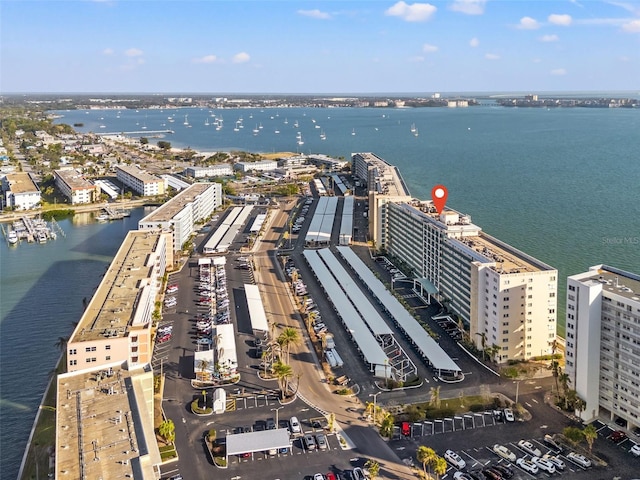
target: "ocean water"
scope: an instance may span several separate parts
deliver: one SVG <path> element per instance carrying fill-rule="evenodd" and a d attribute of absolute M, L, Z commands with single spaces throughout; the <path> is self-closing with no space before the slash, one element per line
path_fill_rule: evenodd
<path fill-rule="evenodd" d="M 16 479 L 26 443 L 41 399 L 61 351 L 55 345 L 59 337 L 68 337 L 83 313 L 83 298 L 90 299 L 127 232 L 135 228 L 145 209 L 135 209 L 127 219 L 106 223 L 96 223 L 93 213 L 79 214 L 70 219 L 58 222 L 67 235 L 45 244 L 29 244 L 25 242 L 10 248 L 5 241 L 0 242 L 0 430 L 0 478 Z"/>
<path fill-rule="evenodd" d="M 84 123 L 77 131 L 98 133 L 139 131 L 154 143 L 163 139 L 175 146 L 209 152 L 228 151 L 323 153 L 349 159 L 352 152 L 373 152 L 399 167 L 414 197 L 428 199 L 433 185 L 443 183 L 449 190 L 448 206 L 469 215 L 485 231 L 559 270 L 558 318 L 560 334 L 564 334 L 565 277 L 602 262 L 640 274 L 640 110 L 614 109 L 512 109 L 486 105 L 472 108 L 372 109 L 208 109 L 192 108 L 161 110 L 58 111 L 60 123 Z M 143 212 L 137 209 L 129 219 L 105 224 L 94 223 L 90 215 L 60 222 L 68 237 L 45 245 L 22 245 L 11 249 L 0 243 L 0 412 L 0 477 L 15 478 L 36 410 L 59 353 L 54 344 L 58 337 L 70 335 L 73 322 L 81 318 L 83 297 L 90 298 L 127 231 L 135 227 Z M 217 131 L 212 123 L 221 116 L 224 126 Z M 155 131 L 168 129 L 175 132 L 157 137 Z M 296 132 L 300 132 L 305 144 L 297 145 Z M 233 131 L 241 116 L 244 128 Z M 413 123 L 419 131 L 417 138 L 410 132 Z"/>

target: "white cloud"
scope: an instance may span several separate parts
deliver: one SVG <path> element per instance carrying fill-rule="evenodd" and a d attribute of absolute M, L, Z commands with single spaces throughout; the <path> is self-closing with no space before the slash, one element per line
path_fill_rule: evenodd
<path fill-rule="evenodd" d="M 139 49 L 135 48 L 130 48 L 124 52 L 125 55 L 129 57 L 134 57 L 141 56 L 143 55 L 143 51 Z"/>
<path fill-rule="evenodd" d="M 204 64 L 213 63 L 217 61 L 218 60 L 216 55 L 211 54 L 209 55 L 205 55 L 205 56 L 193 59 L 193 63 L 199 63 Z"/>
<path fill-rule="evenodd" d="M 425 58 L 424 56 L 414 56 L 409 58 L 409 62 L 416 63 L 422 62 L 426 59 Z"/>
<path fill-rule="evenodd" d="M 570 15 L 566 14 L 552 14 L 548 16 L 548 19 L 549 23 L 556 25 L 563 26 L 567 26 L 571 25 L 572 21 L 572 17 Z"/>
<path fill-rule="evenodd" d="M 633 20 L 629 22 L 622 25 L 622 30 L 628 33 L 640 33 L 640 20 Z"/>
<path fill-rule="evenodd" d="M 484 55 L 487 60 L 498 60 L 501 58 L 500 55 L 491 53 L 488 53 Z"/>
<path fill-rule="evenodd" d="M 426 44 L 424 44 L 422 48 L 422 51 L 425 53 L 433 53 L 437 51 L 438 51 L 438 47 L 434 45 Z"/>
<path fill-rule="evenodd" d="M 521 18 L 519 23 L 518 26 L 519 29 L 529 30 L 538 29 L 540 26 L 538 22 L 534 19 L 530 17 L 526 16 L 522 18 Z"/>
<path fill-rule="evenodd" d="M 555 42 L 559 40 L 559 37 L 555 34 L 549 34 L 539 37 L 539 39 L 542 42 Z"/>
<path fill-rule="evenodd" d="M 315 9 L 311 10 L 299 10 L 296 12 L 300 15 L 312 18 L 319 19 L 323 20 L 332 18 L 331 17 L 330 13 L 320 11 L 319 9 Z"/>
<path fill-rule="evenodd" d="M 475 37 L 470 40 L 469 45 L 474 48 L 479 46 L 479 42 L 480 43 L 478 38 Z"/>
<path fill-rule="evenodd" d="M 391 7 L 385 11 L 385 15 L 390 16 L 397 16 L 408 22 L 420 22 L 429 20 L 438 8 L 428 3 L 416 3 L 409 5 L 403 1 L 399 1 Z"/>
<path fill-rule="evenodd" d="M 451 10 L 462 13 L 470 15 L 482 15 L 484 11 L 486 0 L 454 0 L 453 4 L 450 7 Z"/>
<path fill-rule="evenodd" d="M 634 13 L 638 11 L 640 7 L 632 5 L 633 4 L 623 2 L 613 1 L 609 1 L 605 3 L 621 8 L 628 11 L 632 13 Z"/>
<path fill-rule="evenodd" d="M 534 58 L 532 61 L 532 63 L 540 63 L 543 61 L 539 58 Z"/>
<path fill-rule="evenodd" d="M 559 69 L 554 69 L 550 71 L 550 74 L 556 76 L 563 76 L 567 74 L 567 70 L 563 68 L 557 68 Z"/>
<path fill-rule="evenodd" d="M 106 48 L 102 51 L 103 55 L 107 55 L 109 56 L 114 54 L 115 53 L 113 49 L 109 48 Z"/>
<path fill-rule="evenodd" d="M 232 58 L 233 63 L 245 63 L 249 61 L 251 56 L 247 53 L 245 52 L 241 52 L 233 56 L 233 60 Z"/>

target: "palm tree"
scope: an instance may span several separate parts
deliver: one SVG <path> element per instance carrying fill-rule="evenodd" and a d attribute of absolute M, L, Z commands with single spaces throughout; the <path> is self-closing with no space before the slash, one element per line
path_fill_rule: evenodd
<path fill-rule="evenodd" d="M 369 479 L 374 480 L 378 477 L 380 468 L 380 466 L 378 462 L 372 459 L 368 459 L 364 466 L 368 471 L 369 473 Z"/>
<path fill-rule="evenodd" d="M 588 445 L 590 454 L 592 451 L 592 447 L 595 440 L 598 436 L 598 433 L 596 429 L 593 424 L 588 424 L 583 430 L 583 434 L 586 441 Z"/>
<path fill-rule="evenodd" d="M 201 359 L 199 363 L 199 367 L 201 375 L 201 378 L 203 381 L 207 378 L 206 374 L 206 370 L 207 370 L 209 366 L 209 362 L 205 359 Z"/>
<path fill-rule="evenodd" d="M 430 390 L 430 399 L 429 404 L 430 406 L 434 406 L 436 408 L 440 408 L 441 403 L 440 396 L 440 386 L 436 386 L 438 387 L 431 387 Z"/>
<path fill-rule="evenodd" d="M 287 353 L 287 364 L 290 360 L 290 354 L 291 344 L 295 345 L 299 343 L 301 339 L 299 334 L 296 329 L 291 327 L 286 327 L 282 332 L 278 338 L 278 341 L 281 347 L 286 347 Z"/>
<path fill-rule="evenodd" d="M 440 476 L 446 473 L 448 466 L 448 465 L 445 459 L 439 456 L 435 456 L 433 460 L 433 464 L 434 472 L 439 480 Z"/>
<path fill-rule="evenodd" d="M 60 336 L 57 340 L 55 344 L 55 348 L 56 346 L 62 353 L 66 352 L 66 349 L 69 338 Z"/>
<path fill-rule="evenodd" d="M 273 370 L 274 374 L 277 378 L 282 398 L 285 398 L 288 388 L 288 384 L 289 378 L 293 377 L 293 370 L 291 366 L 282 362 L 281 359 L 273 365 Z"/>
<path fill-rule="evenodd" d="M 432 459 L 436 456 L 435 452 L 432 448 L 424 446 L 419 446 L 416 452 L 416 457 L 419 462 L 423 464 L 423 471 L 426 476 L 427 472 L 426 466 L 429 466 L 429 473 L 430 475 L 430 470 Z"/>
<path fill-rule="evenodd" d="M 481 337 L 481 344 L 483 357 L 483 361 L 487 358 L 485 357 L 486 353 L 486 333 L 482 332 L 478 332 L 475 334 Z"/>
<path fill-rule="evenodd" d="M 554 359 L 552 359 L 549 369 L 552 370 L 552 373 L 555 379 L 556 389 L 556 395 L 559 396 L 559 390 L 558 379 L 560 371 L 560 369 L 558 361 Z"/>
<path fill-rule="evenodd" d="M 566 397 L 568 396 L 568 392 L 569 388 L 568 387 L 569 383 L 571 383 L 570 376 L 566 373 L 561 371 L 563 370 L 559 369 L 558 370 L 559 374 L 558 375 L 557 380 L 562 388 L 563 392 L 563 394 L 565 397 L 565 403 L 566 401 Z"/>

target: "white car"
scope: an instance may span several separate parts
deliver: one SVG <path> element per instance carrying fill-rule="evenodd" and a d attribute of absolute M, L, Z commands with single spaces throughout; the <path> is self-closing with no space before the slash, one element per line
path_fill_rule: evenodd
<path fill-rule="evenodd" d="M 640 444 L 634 444 L 629 451 L 631 454 L 637 457 L 640 456 Z"/>
<path fill-rule="evenodd" d="M 534 463 L 530 461 L 523 458 L 518 458 L 516 462 L 517 465 L 522 469 L 529 473 L 536 474 L 537 474 L 539 470 L 537 465 Z"/>
<path fill-rule="evenodd" d="M 535 457 L 539 457 L 542 455 L 541 454 L 540 450 L 535 447 L 531 442 L 523 440 L 518 441 L 518 446 L 523 450 L 529 454 Z"/>
<path fill-rule="evenodd" d="M 534 456 L 531 460 L 538 468 L 545 471 L 550 474 L 556 473 L 556 468 L 555 466 L 550 460 Z"/>
<path fill-rule="evenodd" d="M 509 422 L 513 422 L 515 421 L 515 417 L 513 412 L 512 410 L 507 408 L 508 409 L 504 409 L 504 415 L 505 421 Z"/>
<path fill-rule="evenodd" d="M 566 467 L 565 463 L 558 457 L 554 455 L 548 453 L 542 456 L 542 458 L 547 460 L 554 464 L 556 468 L 556 470 L 564 470 Z"/>
<path fill-rule="evenodd" d="M 445 460 L 449 462 L 450 464 L 459 469 L 461 469 L 465 468 L 466 464 L 466 463 L 457 453 L 452 450 L 446 450 L 445 454 L 444 455 Z"/>
<path fill-rule="evenodd" d="M 291 417 L 289 422 L 292 434 L 293 433 L 301 433 L 301 426 L 296 416 L 293 417 Z"/>
<path fill-rule="evenodd" d="M 460 471 L 456 471 L 453 475 L 454 480 L 473 480 L 473 477 L 470 476 L 466 473 Z"/>
<path fill-rule="evenodd" d="M 582 455 L 575 452 L 571 452 L 565 456 L 574 463 L 580 466 L 587 468 L 591 466 L 591 460 Z"/>
<path fill-rule="evenodd" d="M 511 462 L 515 462 L 516 460 L 516 455 L 510 450 L 506 447 L 502 445 L 496 443 L 493 447 L 493 451 L 499 456 Z"/>

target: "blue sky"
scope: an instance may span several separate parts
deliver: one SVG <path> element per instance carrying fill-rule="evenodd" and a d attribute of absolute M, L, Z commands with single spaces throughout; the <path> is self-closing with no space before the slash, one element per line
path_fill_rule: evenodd
<path fill-rule="evenodd" d="M 640 89 L 640 1 L 552 0 L 458 0 L 419 2 L 372 1 L 202 0 L 198 1 L 112 0 L 39 1 L 0 0 L 0 92 L 85 92 L 320 93 L 532 91 L 603 91 Z"/>

